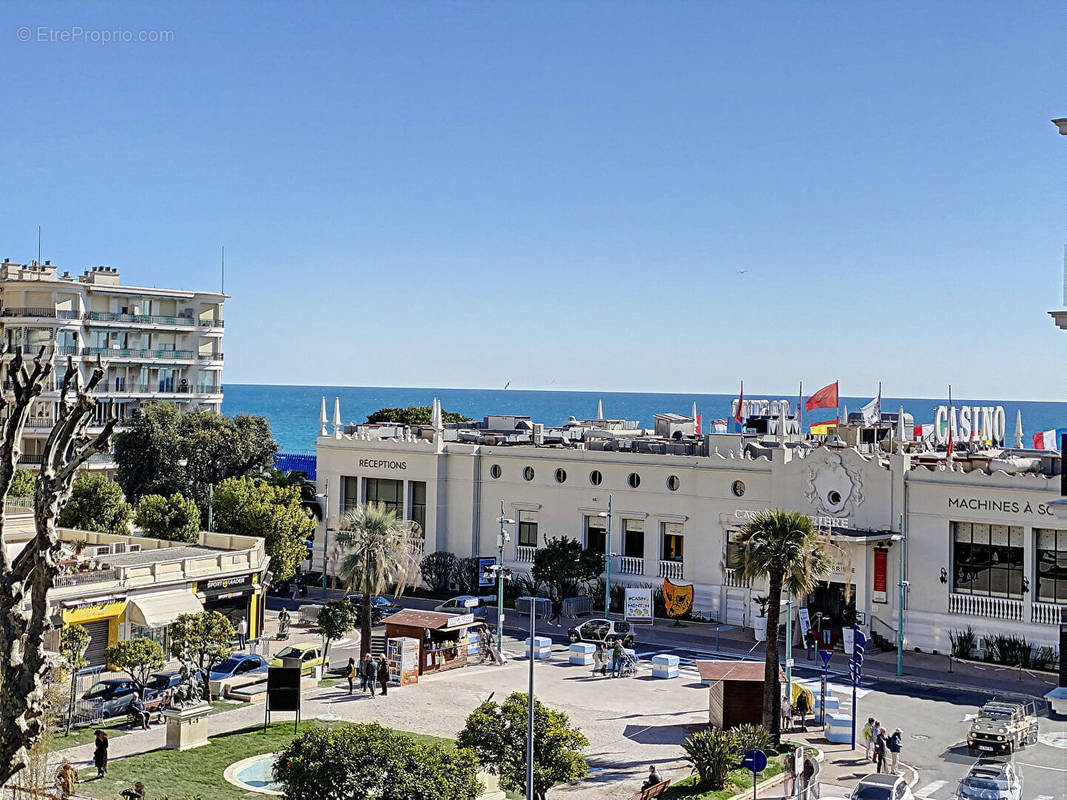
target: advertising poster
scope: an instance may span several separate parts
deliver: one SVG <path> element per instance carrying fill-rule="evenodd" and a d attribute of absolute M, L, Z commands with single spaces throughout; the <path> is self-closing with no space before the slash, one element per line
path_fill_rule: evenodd
<path fill-rule="evenodd" d="M 630 622 L 651 624 L 653 620 L 653 601 L 651 588 L 637 588 L 627 587 L 625 591 L 624 610 L 624 619 Z"/>

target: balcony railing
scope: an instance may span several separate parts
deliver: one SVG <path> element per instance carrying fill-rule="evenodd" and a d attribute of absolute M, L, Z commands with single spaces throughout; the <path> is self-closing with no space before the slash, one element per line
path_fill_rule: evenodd
<path fill-rule="evenodd" d="M 724 569 L 723 582 L 725 586 L 737 588 L 751 588 L 751 581 L 743 578 L 738 570 L 732 569 Z"/>
<path fill-rule="evenodd" d="M 673 580 L 679 580 L 683 578 L 683 562 L 677 561 L 672 561 L 660 560 L 659 565 L 659 577 L 666 578 Z"/>
<path fill-rule="evenodd" d="M 118 393 L 151 393 L 174 394 L 188 394 L 198 390 L 192 385 L 187 383 L 183 385 L 179 382 L 170 384 L 153 382 L 111 381 L 103 386 L 101 390 Z"/>
<path fill-rule="evenodd" d="M 223 360 L 224 358 L 224 354 L 220 352 L 218 353 L 198 354 L 198 359 L 202 361 Z"/>
<path fill-rule="evenodd" d="M 192 359 L 196 357 L 192 350 L 143 349 L 129 349 L 94 347 L 84 347 L 81 353 L 86 356 L 99 356 L 109 358 L 142 358 L 165 359 Z"/>
<path fill-rule="evenodd" d="M 1067 608 L 1067 604 L 1062 604 L 1038 602 L 1034 601 L 1032 605 L 1031 612 L 1031 622 L 1036 624 L 1051 625 L 1060 625 L 1061 621 L 1062 609 Z"/>
<path fill-rule="evenodd" d="M 1016 600 L 978 595 L 950 593 L 949 598 L 949 613 L 1013 621 L 1023 621 L 1023 604 L 1021 600 Z"/>
<path fill-rule="evenodd" d="M 644 575 L 644 559 L 639 557 L 619 556 L 619 573 L 626 575 Z"/>
<path fill-rule="evenodd" d="M 200 327 L 224 327 L 224 321 L 220 319 L 216 320 L 200 320 Z"/>
<path fill-rule="evenodd" d="M 61 575 L 56 577 L 54 585 L 57 588 L 119 580 L 119 571 L 115 568 L 72 573 L 68 575 Z"/>
<path fill-rule="evenodd" d="M 41 318 L 64 319 L 77 319 L 78 315 L 76 311 L 58 310 L 48 307 L 5 307 L 0 312 L 0 316 L 7 317 L 26 317 Z"/>
<path fill-rule="evenodd" d="M 523 563 L 533 563 L 537 548 L 533 546 L 516 545 L 516 561 Z"/>
<path fill-rule="evenodd" d="M 20 464 L 40 465 L 43 461 L 43 454 L 28 454 L 24 453 L 19 455 L 18 462 Z"/>
<path fill-rule="evenodd" d="M 106 312 L 87 312 L 84 316 L 85 320 L 94 321 L 143 323 L 188 326 L 193 326 L 195 321 L 192 317 L 180 316 L 166 316 L 133 314 Z"/>

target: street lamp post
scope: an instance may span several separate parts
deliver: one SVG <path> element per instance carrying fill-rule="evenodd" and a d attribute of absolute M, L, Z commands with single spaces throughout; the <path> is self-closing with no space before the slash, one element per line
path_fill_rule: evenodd
<path fill-rule="evenodd" d="M 533 779 L 534 771 L 533 765 L 534 753 L 534 685 L 535 644 L 536 624 L 536 616 L 537 606 L 536 602 L 531 602 L 530 619 L 530 638 L 528 651 L 529 661 L 528 712 L 528 726 L 526 755 L 527 759 L 526 770 L 526 800 L 535 800 Z"/>
<path fill-rule="evenodd" d="M 322 595 L 325 599 L 327 592 L 327 552 L 329 529 L 329 479 L 325 478 L 324 492 L 318 496 L 324 498 L 324 518 L 323 520 L 324 530 L 322 552 Z"/>
<path fill-rule="evenodd" d="M 785 644 L 786 650 L 786 660 L 785 665 L 786 685 L 787 691 L 786 698 L 791 704 L 792 700 L 792 668 L 793 664 L 792 649 L 792 597 L 791 592 L 787 585 L 787 611 L 786 640 Z M 773 633 L 777 638 L 777 632 Z"/>
<path fill-rule="evenodd" d="M 608 505 L 608 509 L 606 513 L 602 512 L 597 516 L 606 517 L 607 522 L 606 529 L 605 552 L 605 618 L 610 618 L 611 588 L 611 536 L 612 514 L 612 495 L 609 494 Z"/>
<path fill-rule="evenodd" d="M 502 636 L 504 616 L 503 606 L 504 596 L 503 586 L 504 582 L 503 553 L 505 543 L 511 538 L 504 527 L 511 524 L 515 521 L 504 517 L 504 504 L 501 500 L 501 514 L 498 520 L 500 527 L 498 536 L 497 585 L 497 626 L 498 652 L 502 652 Z"/>
<path fill-rule="evenodd" d="M 910 583 L 904 579 L 905 559 L 905 541 L 902 530 L 903 520 L 902 515 L 899 524 L 901 532 L 893 536 L 892 540 L 896 542 L 899 549 L 898 558 L 898 618 L 897 641 L 897 663 L 896 672 L 897 676 L 903 676 L 904 628 L 904 608 L 906 591 Z"/>

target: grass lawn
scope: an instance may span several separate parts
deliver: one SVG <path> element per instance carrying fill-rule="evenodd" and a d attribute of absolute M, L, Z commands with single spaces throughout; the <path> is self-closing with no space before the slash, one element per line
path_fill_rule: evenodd
<path fill-rule="evenodd" d="M 256 755 L 278 751 L 294 737 L 293 722 L 279 722 L 270 724 L 266 731 L 260 726 L 213 736 L 208 745 L 191 751 L 158 750 L 109 762 L 109 773 L 102 779 L 87 780 L 79 785 L 79 793 L 102 800 L 114 800 L 122 789 L 130 787 L 137 780 L 144 781 L 149 798 L 169 796 L 173 800 L 189 795 L 207 800 L 263 800 L 264 795 L 245 792 L 225 781 L 223 771 L 233 762 Z M 418 741 L 455 747 L 454 741 L 425 735 L 405 733 Z M 300 724 L 301 731 L 323 726 L 318 721 L 307 721 Z M 86 771 L 92 776 L 92 767 Z"/>
<path fill-rule="evenodd" d="M 698 777 L 695 775 L 672 784 L 661 796 L 665 800 L 679 800 L 683 797 L 687 800 L 725 800 L 747 789 L 751 789 L 753 784 L 752 772 L 742 768 L 733 771 L 729 774 L 725 790 L 702 790 L 697 786 Z M 783 743 L 778 754 L 768 759 L 767 767 L 759 776 L 761 782 L 780 774 L 784 768 L 786 754 L 797 746 Z M 806 746 L 805 753 L 813 756 L 817 750 Z"/>
<path fill-rule="evenodd" d="M 120 716 L 104 720 L 97 724 L 72 728 L 69 736 L 65 735 L 62 725 L 55 732 L 52 740 L 55 749 L 64 749 L 89 743 L 93 741 L 97 729 L 105 730 L 110 740 L 132 732 L 136 729 L 127 723 L 127 718 L 124 714 Z M 224 711 L 231 710 L 241 704 L 234 701 L 225 701 L 217 700 L 212 702 L 212 714 Z"/>

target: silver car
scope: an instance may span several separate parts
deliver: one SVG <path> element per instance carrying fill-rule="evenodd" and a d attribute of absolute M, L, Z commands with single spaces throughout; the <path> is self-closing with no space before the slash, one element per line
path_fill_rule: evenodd
<path fill-rule="evenodd" d="M 1003 762 L 979 762 L 973 766 L 969 773 L 959 784 L 956 795 L 957 800 L 1022 800 L 1022 780 L 1011 763 Z"/>

